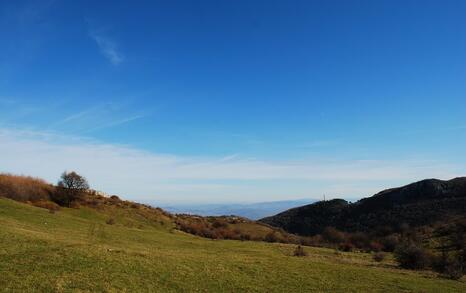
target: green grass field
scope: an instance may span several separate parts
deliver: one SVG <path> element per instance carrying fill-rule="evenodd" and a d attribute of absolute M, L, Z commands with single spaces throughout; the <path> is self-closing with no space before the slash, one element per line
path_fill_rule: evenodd
<path fill-rule="evenodd" d="M 373 262 L 370 254 L 358 253 L 340 253 L 329 249 L 305 248 L 309 255 L 305 257 L 293 257 L 294 245 L 204 239 L 175 231 L 167 224 L 156 223 L 139 217 L 114 211 L 99 212 L 88 208 L 64 209 L 52 215 L 47 210 L 0 198 L 0 290 L 7 292 L 208 292 L 452 292 L 466 292 L 466 281 L 455 281 L 438 278 L 434 273 L 406 271 L 396 268 L 390 257 L 382 263 Z M 111 216 L 116 219 L 116 224 L 108 225 L 105 221 Z"/>

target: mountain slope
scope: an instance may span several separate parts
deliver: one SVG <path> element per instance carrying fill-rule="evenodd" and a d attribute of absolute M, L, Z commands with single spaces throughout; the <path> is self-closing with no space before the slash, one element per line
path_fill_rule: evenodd
<path fill-rule="evenodd" d="M 343 231 L 353 232 L 357 231 L 398 230 L 406 224 L 412 227 L 418 227 L 448 220 L 466 215 L 466 176 L 446 181 L 431 179 L 421 181 L 397 188 L 385 190 L 373 196 L 351 204 L 340 199 L 316 203 L 288 210 L 274 216 L 259 220 L 270 225 L 282 228 L 289 232 L 304 235 L 313 235 L 321 233 L 325 227 L 331 226 Z"/>
<path fill-rule="evenodd" d="M 336 253 L 332 250 L 319 248 L 305 248 L 309 257 L 292 257 L 293 245 L 205 239 L 174 230 L 167 226 L 138 215 L 136 210 L 122 208 L 124 211 L 86 208 L 63 208 L 53 214 L 47 210 L 6 199 L 0 198 L 0 291 L 11 292 L 311 292 L 374 292 L 374 288 L 381 292 L 465 292 L 466 283 L 442 279 L 430 272 L 417 272 L 398 269 L 390 258 L 381 263 L 374 262 L 368 253 Z M 109 225 L 106 219 L 118 213 L 115 223 Z"/>

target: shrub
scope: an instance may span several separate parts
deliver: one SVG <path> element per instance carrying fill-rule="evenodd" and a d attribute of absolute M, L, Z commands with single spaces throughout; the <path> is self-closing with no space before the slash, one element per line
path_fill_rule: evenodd
<path fill-rule="evenodd" d="M 219 239 L 225 239 L 240 240 L 240 235 L 235 232 L 235 231 L 224 228 L 218 228 L 215 233 L 217 234 Z"/>
<path fill-rule="evenodd" d="M 275 231 L 272 231 L 270 232 L 266 235 L 264 239 L 265 241 L 273 243 L 273 242 L 277 242 L 279 241 L 279 237 L 276 235 Z"/>
<path fill-rule="evenodd" d="M 225 228 L 229 225 L 228 224 L 227 222 L 223 220 L 218 219 L 214 221 L 212 225 L 215 228 Z"/>
<path fill-rule="evenodd" d="M 458 261 L 455 261 L 450 263 L 445 267 L 444 272 L 444 276 L 446 276 L 446 277 L 454 280 L 458 280 L 462 278 L 464 274 L 464 273 L 463 269 L 461 265 Z"/>
<path fill-rule="evenodd" d="M 441 255 L 434 259 L 432 266 L 435 271 L 440 273 L 444 276 L 451 279 L 457 280 L 463 277 L 465 267 L 462 261 L 461 255 L 450 255 L 444 251 Z"/>
<path fill-rule="evenodd" d="M 389 235 L 393 233 L 393 228 L 391 226 L 385 225 L 384 226 L 378 227 L 375 232 L 375 235 L 380 236 L 385 236 Z"/>
<path fill-rule="evenodd" d="M 346 252 L 350 252 L 354 250 L 355 246 L 350 242 L 346 242 L 341 244 L 338 246 L 338 249 Z"/>
<path fill-rule="evenodd" d="M 345 242 L 345 237 L 344 233 L 332 227 L 329 227 L 325 228 L 322 234 L 323 238 L 327 241 L 331 243 L 337 244 L 340 243 Z"/>
<path fill-rule="evenodd" d="M 240 239 L 244 241 L 248 241 L 251 240 L 251 235 L 242 233 L 240 236 Z"/>
<path fill-rule="evenodd" d="M 373 260 L 377 262 L 382 262 L 385 258 L 386 254 L 385 256 L 385 253 L 381 252 L 377 252 L 373 254 Z"/>
<path fill-rule="evenodd" d="M 214 231 L 211 230 L 206 228 L 202 228 L 201 231 L 197 232 L 197 235 L 203 237 L 207 238 L 214 239 L 218 237 L 219 236 L 215 234 Z"/>
<path fill-rule="evenodd" d="M 72 201 L 71 203 L 70 201 L 69 207 L 75 209 L 79 209 L 81 207 L 80 203 L 76 201 Z"/>
<path fill-rule="evenodd" d="M 365 250 L 369 250 L 370 244 L 370 240 L 369 236 L 365 233 L 361 232 L 357 232 L 349 235 L 349 240 L 354 246 Z"/>
<path fill-rule="evenodd" d="M 369 247 L 371 251 L 380 252 L 383 248 L 384 246 L 379 242 L 375 241 L 371 241 L 369 244 Z"/>
<path fill-rule="evenodd" d="M 54 213 L 60 209 L 60 206 L 53 202 L 49 201 L 36 201 L 38 202 L 33 202 L 32 205 L 34 205 L 34 206 L 46 209 L 48 209 L 50 213 Z"/>
<path fill-rule="evenodd" d="M 295 249 L 293 255 L 296 256 L 300 257 L 307 256 L 307 253 L 301 245 L 298 245 Z"/>
<path fill-rule="evenodd" d="M 450 239 L 453 246 L 456 250 L 462 250 L 466 249 L 466 220 L 463 220 L 463 222 L 457 222 L 454 228 L 453 229 L 453 233 L 450 235 Z"/>
<path fill-rule="evenodd" d="M 9 174 L 0 174 L 0 197 L 4 197 L 23 202 L 29 201 L 32 202 L 42 201 L 46 201 L 50 200 L 50 195 L 54 193 L 55 189 L 51 184 L 49 184 L 43 180 L 31 177 L 11 175 Z"/>
<path fill-rule="evenodd" d="M 396 260 L 402 268 L 411 269 L 424 269 L 428 267 L 431 263 L 432 257 L 426 250 L 421 247 L 411 243 L 412 244 L 403 244 L 399 246 L 395 249 L 394 254 Z"/>
<path fill-rule="evenodd" d="M 92 207 L 99 207 L 101 205 L 101 201 L 97 199 L 93 199 L 89 201 L 88 200 L 88 205 Z"/>
<path fill-rule="evenodd" d="M 381 239 L 381 242 L 383 246 L 385 251 L 393 252 L 397 246 L 398 246 L 400 241 L 398 236 L 394 234 L 392 234 Z"/>
<path fill-rule="evenodd" d="M 315 235 L 311 237 L 301 237 L 300 240 L 301 245 L 310 246 L 322 246 L 323 244 L 323 239 L 321 235 Z"/>
<path fill-rule="evenodd" d="M 119 197 L 117 195 L 113 195 L 109 197 L 111 198 L 109 199 L 116 201 L 121 201 Z"/>

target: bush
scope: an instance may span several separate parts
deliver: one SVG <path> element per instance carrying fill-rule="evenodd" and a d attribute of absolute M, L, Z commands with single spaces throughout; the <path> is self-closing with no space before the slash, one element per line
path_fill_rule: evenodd
<path fill-rule="evenodd" d="M 371 241 L 369 244 L 369 248 L 371 251 L 380 252 L 383 248 L 384 246 L 379 242 L 375 241 Z"/>
<path fill-rule="evenodd" d="M 354 250 L 355 246 L 350 242 L 346 242 L 341 244 L 338 246 L 338 249 L 346 252 L 350 252 Z"/>
<path fill-rule="evenodd" d="M 322 246 L 323 240 L 321 235 L 315 235 L 311 237 L 300 237 L 299 240 L 300 244 L 306 246 Z"/>
<path fill-rule="evenodd" d="M 60 206 L 53 202 L 49 201 L 36 201 L 38 202 L 33 202 L 32 205 L 34 205 L 34 206 L 46 209 L 48 209 L 50 213 L 54 213 L 60 209 Z"/>
<path fill-rule="evenodd" d="M 248 241 L 251 240 L 251 236 L 250 234 L 246 234 L 242 233 L 240 237 L 240 239 L 244 241 Z"/>
<path fill-rule="evenodd" d="M 349 243 L 350 241 L 353 245 L 354 246 L 360 248 L 360 249 L 369 250 L 370 243 L 370 239 L 368 235 L 365 233 L 361 232 L 357 232 L 349 235 Z"/>
<path fill-rule="evenodd" d="M 429 267 L 432 261 L 432 257 L 426 250 L 421 247 L 414 244 L 402 244 L 395 249 L 394 254 L 396 260 L 402 268 L 411 269 L 417 270 L 422 269 Z"/>
<path fill-rule="evenodd" d="M 114 201 L 121 201 L 121 200 L 117 195 L 113 195 L 109 197 L 111 198 L 110 199 Z"/>
<path fill-rule="evenodd" d="M 227 228 L 220 228 L 216 230 L 215 234 L 219 236 L 216 238 L 223 239 L 232 239 L 236 240 L 237 238 L 239 241 L 239 235 L 237 235 L 234 231 L 226 229 Z"/>
<path fill-rule="evenodd" d="M 381 252 L 377 252 L 373 254 L 373 260 L 377 262 L 382 262 L 385 258 L 386 254 L 385 256 L 385 253 Z"/>
<path fill-rule="evenodd" d="M 329 227 L 325 228 L 322 234 L 323 238 L 327 241 L 331 243 L 337 244 L 340 243 L 345 242 L 345 234 L 342 232 L 332 227 Z"/>
<path fill-rule="evenodd" d="M 46 201 L 50 200 L 50 195 L 54 193 L 55 189 L 51 184 L 49 184 L 43 180 L 31 177 L 11 175 L 9 174 L 0 174 L 0 197 L 4 197 L 23 202 L 29 201 L 32 202 L 42 201 Z"/>
<path fill-rule="evenodd" d="M 74 209 L 78 209 L 82 206 L 81 205 L 80 203 L 76 201 L 72 201 L 69 205 L 69 207 Z"/>
<path fill-rule="evenodd" d="M 300 257 L 307 256 L 307 253 L 301 245 L 298 245 L 295 249 L 293 255 L 296 256 Z"/>
<path fill-rule="evenodd" d="M 50 199 L 57 204 L 64 207 L 69 207 L 72 201 L 65 189 L 60 187 L 58 187 L 54 190 L 56 191 L 52 194 L 51 193 Z"/>
<path fill-rule="evenodd" d="M 444 276 L 450 279 L 458 280 L 463 277 L 465 267 L 462 263 L 461 255 L 450 255 L 444 252 L 434 260 L 433 265 L 433 269 L 437 272 L 441 273 Z"/>
<path fill-rule="evenodd" d="M 203 228 L 199 231 L 195 233 L 197 233 L 196 235 L 207 238 L 212 239 L 214 239 L 218 237 L 213 231 L 206 228 Z"/>
<path fill-rule="evenodd" d="M 392 234 L 381 239 L 381 242 L 383 246 L 385 251 L 393 252 L 397 246 L 398 246 L 400 241 L 398 236 L 394 234 Z"/>
<path fill-rule="evenodd" d="M 223 220 L 218 219 L 214 221 L 212 225 L 215 228 L 225 228 L 229 225 L 228 224 L 227 222 Z"/>
<path fill-rule="evenodd" d="M 462 278 L 464 274 L 463 269 L 460 263 L 458 262 L 452 262 L 454 263 L 450 263 L 446 268 L 445 266 L 444 274 L 447 278 L 455 280 L 458 280 Z"/>
<path fill-rule="evenodd" d="M 277 242 L 279 241 L 279 237 L 276 235 L 275 231 L 272 231 L 270 232 L 266 235 L 264 239 L 265 241 L 273 243 L 273 242 Z"/>

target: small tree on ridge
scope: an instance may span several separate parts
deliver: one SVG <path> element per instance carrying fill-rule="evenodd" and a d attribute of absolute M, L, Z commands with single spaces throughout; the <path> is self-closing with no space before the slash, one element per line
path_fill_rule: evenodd
<path fill-rule="evenodd" d="M 61 190 L 61 195 L 59 199 L 61 202 L 61 204 L 70 206 L 71 202 L 72 202 L 80 198 L 83 193 L 89 189 L 89 185 L 85 177 L 82 176 L 73 171 L 69 172 L 64 171 L 61 176 L 61 180 L 58 182 L 58 186 Z"/>

